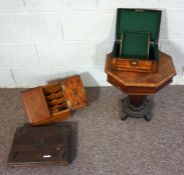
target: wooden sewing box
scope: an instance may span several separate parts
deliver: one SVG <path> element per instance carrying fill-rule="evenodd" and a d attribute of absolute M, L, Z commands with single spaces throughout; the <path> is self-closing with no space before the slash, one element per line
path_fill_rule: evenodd
<path fill-rule="evenodd" d="M 37 125 L 43 125 L 51 123 L 68 119 L 71 116 L 72 112 L 85 106 L 89 104 L 88 103 L 85 90 L 82 82 L 79 75 L 77 75 L 65 79 L 59 82 L 52 83 L 47 85 L 38 87 L 24 91 L 22 92 L 22 96 L 26 111 L 27 112 L 30 124 L 34 126 Z"/>

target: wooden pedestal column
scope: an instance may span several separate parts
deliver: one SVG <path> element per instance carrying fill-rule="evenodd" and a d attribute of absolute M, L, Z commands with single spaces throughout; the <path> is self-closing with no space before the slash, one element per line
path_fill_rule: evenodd
<path fill-rule="evenodd" d="M 153 104 L 153 100 L 151 98 L 147 98 L 147 96 L 143 95 L 130 95 L 128 96 L 122 100 L 123 106 L 123 115 L 121 117 L 122 120 L 125 120 L 127 117 L 140 118 L 144 117 L 146 119 L 144 120 L 150 121 L 153 116 L 152 114 Z"/>
<path fill-rule="evenodd" d="M 147 96 L 145 95 L 129 95 L 129 98 L 132 105 L 136 107 L 140 107 L 143 103 L 145 100 Z"/>

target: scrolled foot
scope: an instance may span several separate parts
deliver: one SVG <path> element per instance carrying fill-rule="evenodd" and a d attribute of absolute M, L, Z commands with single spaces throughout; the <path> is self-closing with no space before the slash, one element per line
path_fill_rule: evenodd
<path fill-rule="evenodd" d="M 127 119 L 128 118 L 127 114 L 123 113 L 121 117 L 121 121 L 122 119 L 123 121 Z"/>
<path fill-rule="evenodd" d="M 144 117 L 144 118 L 146 121 L 150 121 L 151 120 L 153 116 L 152 112 L 147 113 Z"/>

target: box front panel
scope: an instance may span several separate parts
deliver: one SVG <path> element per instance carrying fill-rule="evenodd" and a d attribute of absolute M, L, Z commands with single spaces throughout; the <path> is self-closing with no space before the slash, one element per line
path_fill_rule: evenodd
<path fill-rule="evenodd" d="M 22 94 L 24 104 L 30 121 L 30 123 L 34 123 L 39 121 L 44 120 L 50 117 L 50 112 L 49 112 L 47 104 L 44 97 L 42 89 L 40 87 L 25 91 Z"/>

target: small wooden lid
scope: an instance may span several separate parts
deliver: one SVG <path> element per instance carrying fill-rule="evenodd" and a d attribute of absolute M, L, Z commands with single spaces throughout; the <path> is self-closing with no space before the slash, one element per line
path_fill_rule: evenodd
<path fill-rule="evenodd" d="M 60 82 L 60 84 L 62 88 L 67 101 L 67 103 L 69 107 L 71 110 L 75 110 L 83 107 L 89 104 L 88 103 L 88 102 L 84 86 L 79 75 L 77 75 L 68 78 Z"/>

